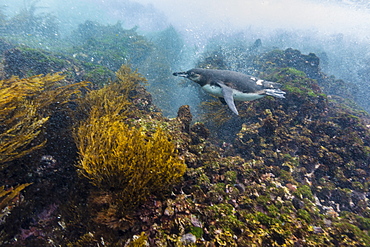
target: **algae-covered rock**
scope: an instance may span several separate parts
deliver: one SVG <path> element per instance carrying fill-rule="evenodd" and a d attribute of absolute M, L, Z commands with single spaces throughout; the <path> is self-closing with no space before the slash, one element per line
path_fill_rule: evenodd
<path fill-rule="evenodd" d="M 32 48 L 22 46 L 5 50 L 3 55 L 4 59 L 4 77 L 8 78 L 12 76 L 19 76 L 20 78 L 43 74 L 61 72 L 65 75 L 67 80 L 74 82 L 88 80 L 98 85 L 102 85 L 114 79 L 114 73 L 108 69 L 102 66 L 84 62 L 78 60 L 68 56 L 50 52 L 51 51 L 44 51 Z"/>

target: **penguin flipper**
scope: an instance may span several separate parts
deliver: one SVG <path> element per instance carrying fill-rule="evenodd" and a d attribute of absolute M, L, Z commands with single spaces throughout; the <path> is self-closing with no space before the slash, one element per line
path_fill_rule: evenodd
<path fill-rule="evenodd" d="M 225 101 L 231 110 L 237 115 L 239 115 L 234 102 L 233 95 L 233 89 L 227 86 L 222 83 L 217 83 L 222 89 L 223 97 Z"/>

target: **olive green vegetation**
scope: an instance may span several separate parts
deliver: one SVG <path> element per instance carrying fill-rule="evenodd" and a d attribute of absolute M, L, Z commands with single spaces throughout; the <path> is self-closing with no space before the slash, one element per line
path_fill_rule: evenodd
<path fill-rule="evenodd" d="M 125 119 L 130 111 L 130 105 L 132 104 L 129 99 L 130 94 L 133 89 L 137 88 L 140 83 L 145 83 L 146 79 L 136 72 L 131 70 L 128 66 L 123 65 L 116 73 L 116 81 L 96 90 L 92 90 L 78 101 L 79 106 L 76 111 L 76 121 L 78 121 L 81 116 L 87 117 L 91 114 L 95 114 L 95 118 L 99 118 L 108 115 L 114 120 Z"/>

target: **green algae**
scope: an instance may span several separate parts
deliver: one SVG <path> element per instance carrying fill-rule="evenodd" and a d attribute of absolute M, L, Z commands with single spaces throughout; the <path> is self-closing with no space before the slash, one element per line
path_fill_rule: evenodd
<path fill-rule="evenodd" d="M 296 191 L 293 194 L 302 199 L 305 198 L 307 198 L 312 201 L 314 199 L 313 196 L 311 189 L 308 185 L 301 185 L 303 186 L 298 186 Z"/>
<path fill-rule="evenodd" d="M 195 237 L 199 238 L 203 238 L 202 237 L 204 233 L 203 229 L 200 227 L 195 226 L 191 226 L 190 229 L 190 233 L 192 233 Z"/>

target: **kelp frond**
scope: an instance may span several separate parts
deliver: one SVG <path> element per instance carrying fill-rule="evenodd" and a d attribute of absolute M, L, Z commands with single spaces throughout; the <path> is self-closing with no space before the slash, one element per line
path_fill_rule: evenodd
<path fill-rule="evenodd" d="M 118 117 L 124 115 L 126 115 L 129 109 L 130 102 L 128 101 L 127 96 L 120 93 L 120 84 L 114 83 L 115 84 L 108 85 L 98 90 L 93 90 L 89 92 L 86 96 L 78 101 L 78 108 L 76 112 L 75 117 L 77 117 L 77 121 L 85 118 L 89 115 L 98 115 L 103 116 L 107 114 Z"/>
<path fill-rule="evenodd" d="M 122 65 L 120 69 L 116 72 L 117 79 L 120 85 L 121 83 L 121 93 L 126 93 L 128 97 L 128 93 L 138 86 L 141 83 L 146 83 L 147 81 L 145 77 L 144 77 L 136 71 L 132 71 L 131 68 L 125 65 Z"/>
<path fill-rule="evenodd" d="M 32 184 L 30 183 L 25 183 L 27 184 L 22 184 L 17 186 L 17 187 L 6 190 L 5 190 L 4 186 L 0 187 L 0 224 L 4 221 L 5 217 L 9 214 L 12 207 L 12 204 L 14 204 L 13 199 L 15 199 L 23 189 Z"/>
<path fill-rule="evenodd" d="M 7 80 L 0 80 L 0 121 L 2 122 L 6 121 L 8 122 L 10 121 L 9 117 L 13 117 L 14 110 L 24 101 L 26 97 L 29 97 L 41 91 L 43 87 L 43 83 L 36 81 L 24 79 L 20 79 L 17 77 L 13 77 Z"/>
<path fill-rule="evenodd" d="M 3 131 L 0 135 L 0 163 L 4 163 L 11 160 L 19 158 L 35 150 L 40 148 L 45 144 L 45 140 L 40 144 L 23 149 L 26 147 L 40 134 L 42 127 L 48 119 L 48 117 L 42 118 L 36 113 L 36 108 L 33 104 L 29 102 L 29 103 L 17 108 L 21 112 L 17 112 L 17 115 L 19 115 L 19 121 L 13 121 L 12 125 L 8 126 Z"/>
<path fill-rule="evenodd" d="M 59 106 L 71 100 L 72 96 L 80 93 L 81 88 L 86 86 L 87 82 L 83 82 L 66 85 L 61 85 L 65 77 L 56 72 L 55 74 L 41 75 L 21 79 L 18 77 L 13 77 L 7 80 L 0 80 L 0 138 L 0 163 L 4 163 L 13 160 L 42 147 L 45 144 L 45 140 L 40 143 L 33 146 L 28 145 L 39 136 L 44 125 L 47 121 L 49 117 L 53 112 L 51 105 L 56 103 Z"/>
<path fill-rule="evenodd" d="M 98 90 L 93 90 L 88 93 L 85 97 L 78 101 L 79 106 L 75 115 L 77 121 L 80 121 L 81 119 L 85 119 L 91 114 L 100 114 L 100 116 L 108 115 L 123 118 L 121 117 L 127 116 L 130 110 L 129 105 L 130 107 L 131 103 L 129 99 L 130 93 L 134 91 L 141 82 L 147 82 L 145 78 L 135 71 L 132 71 L 127 65 L 122 65 L 120 69 L 116 72 L 117 80 L 106 86 Z M 94 113 L 90 112 L 94 111 Z"/>
<path fill-rule="evenodd" d="M 4 186 L 0 187 L 0 200 L 1 198 L 0 205 L 0 211 L 4 210 L 4 208 L 8 205 L 10 201 L 16 197 L 20 192 L 21 191 L 28 186 L 32 184 L 30 183 L 25 183 L 27 184 L 18 185 L 17 187 L 6 190 L 5 191 Z"/>

